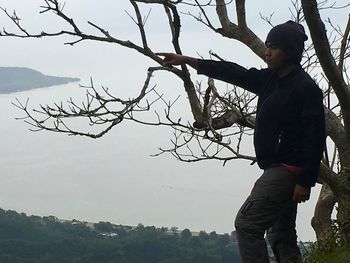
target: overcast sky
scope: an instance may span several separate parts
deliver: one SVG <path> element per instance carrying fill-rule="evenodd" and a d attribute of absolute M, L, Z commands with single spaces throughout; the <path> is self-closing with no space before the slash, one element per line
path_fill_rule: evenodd
<path fill-rule="evenodd" d="M 10 112 L 2 117 L 1 133 L 2 143 L 0 169 L 4 190 L 0 199 L 0 207 L 42 215 L 51 214 L 69 219 L 106 220 L 116 223 L 133 224 L 139 223 L 186 227 L 196 230 L 211 229 L 220 232 L 229 232 L 233 223 L 234 216 L 261 171 L 245 161 L 232 161 L 224 167 L 218 162 L 207 162 L 192 164 L 180 163 L 170 156 L 151 158 L 150 154 L 157 152 L 157 147 L 170 145 L 171 131 L 164 129 L 142 127 L 130 124 L 116 129 L 98 141 L 45 133 L 29 133 L 27 125 L 13 120 L 19 113 L 9 104 L 16 97 L 23 99 L 29 96 L 31 105 L 43 104 L 72 97 L 80 99 L 83 93 L 76 87 L 71 86 L 60 89 L 46 89 L 0 97 L 1 112 Z M 81 77 L 81 84 L 89 84 L 89 78 L 93 77 L 96 85 L 105 85 L 121 96 L 134 96 L 145 79 L 147 68 L 157 64 L 134 51 L 106 43 L 83 42 L 73 46 L 62 45 L 68 38 L 57 38 L 28 40 L 9 38 L 0 38 L 1 58 L 0 66 L 19 66 L 32 68 L 50 75 Z M 141 43 L 137 29 L 125 11 L 132 13 L 132 7 L 127 0 L 66 0 L 65 10 L 85 30 L 92 33 L 98 33 L 86 24 L 88 20 L 100 25 L 118 38 Z M 201 55 L 207 57 L 210 49 L 229 60 L 235 61 L 247 67 L 261 67 L 265 65 L 249 49 L 237 42 L 225 39 L 215 34 L 189 16 L 183 16 L 180 42 L 184 53 L 193 56 Z M 39 15 L 41 0 L 0 0 L 0 5 L 11 12 L 15 9 L 24 27 L 33 32 L 44 30 L 58 30 L 67 26 L 51 14 Z M 288 0 L 246 0 L 248 23 L 263 40 L 271 27 L 260 19 L 260 13 L 267 16 L 274 12 L 272 22 L 277 25 L 291 18 Z M 149 19 L 146 26 L 151 48 L 155 51 L 172 51 L 171 40 L 163 9 L 152 6 Z M 157 74 L 153 81 L 170 101 L 181 94 L 177 114 L 187 116 L 191 122 L 189 106 L 181 82 L 168 74 Z M 309 223 L 319 188 L 316 188 L 309 203 L 300 206 L 298 223 L 299 235 L 303 240 L 314 240 L 314 235 Z M 4 26 L 10 31 L 15 29 L 4 14 L 0 14 L 0 27 Z M 336 21 L 341 26 L 345 24 L 348 10 L 344 10 Z M 198 14 L 197 10 L 183 4 L 180 11 Z M 235 21 L 234 7 L 230 7 L 231 18 Z M 157 207 L 162 212 L 155 214 L 149 212 Z M 142 11 L 147 14 L 151 7 L 143 6 Z M 179 215 L 180 206 L 186 215 Z M 333 17 L 333 11 L 323 15 Z M 246 152 L 252 152 L 251 144 Z M 218 25 L 218 20 L 214 19 L 214 25 Z M 200 80 L 206 80 L 202 77 L 194 78 Z"/>

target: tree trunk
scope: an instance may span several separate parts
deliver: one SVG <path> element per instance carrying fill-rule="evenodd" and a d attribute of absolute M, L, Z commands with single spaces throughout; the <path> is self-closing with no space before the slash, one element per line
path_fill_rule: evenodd
<path fill-rule="evenodd" d="M 332 223 L 331 220 L 331 216 L 336 200 L 334 194 L 328 185 L 324 183 L 320 192 L 320 193 L 315 209 L 314 215 L 311 221 L 311 224 L 316 234 L 317 240 L 319 240 L 326 236 L 331 227 Z"/>
<path fill-rule="evenodd" d="M 344 195 L 339 199 L 338 204 L 337 222 L 339 227 L 339 233 L 345 244 L 350 244 L 350 193 L 346 194 L 348 195 Z"/>

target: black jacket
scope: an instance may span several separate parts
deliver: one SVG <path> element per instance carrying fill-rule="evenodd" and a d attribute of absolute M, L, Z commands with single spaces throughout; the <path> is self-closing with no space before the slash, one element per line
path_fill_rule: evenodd
<path fill-rule="evenodd" d="M 300 66 L 283 78 L 278 78 L 277 74 L 272 70 L 266 69 L 259 70 L 254 68 L 246 69 L 234 63 L 208 60 L 199 60 L 198 73 L 239 86 L 258 95 L 258 99 L 254 138 L 254 143 L 258 166 L 263 169 L 273 164 L 280 163 L 284 163 L 301 167 L 303 172 L 297 178 L 297 184 L 307 187 L 314 186 L 318 176 L 320 163 L 325 143 L 325 122 L 322 91 L 306 72 Z"/>

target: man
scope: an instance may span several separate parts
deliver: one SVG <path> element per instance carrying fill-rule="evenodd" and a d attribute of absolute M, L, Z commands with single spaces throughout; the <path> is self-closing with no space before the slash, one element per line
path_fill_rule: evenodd
<path fill-rule="evenodd" d="M 309 199 L 310 189 L 314 186 L 319 173 L 319 168 L 325 142 L 325 124 L 322 92 L 308 74 L 302 69 L 300 64 L 304 47 L 304 42 L 308 39 L 301 24 L 290 21 L 272 28 L 266 39 L 266 62 L 269 68 L 260 70 L 254 68 L 246 69 L 234 63 L 199 59 L 168 53 L 158 53 L 164 57 L 164 62 L 169 65 L 179 65 L 185 63 L 197 69 L 198 73 L 234 84 L 258 95 L 258 99 L 254 138 L 254 143 L 258 166 L 264 170 L 262 175 L 257 181 L 247 199 L 236 216 L 235 225 L 241 255 L 243 263 L 263 263 L 270 262 L 264 237 L 267 230 L 267 238 L 278 262 L 289 262 L 294 263 L 300 260 L 300 252 L 298 248 L 295 226 L 297 203 L 304 202 Z"/>

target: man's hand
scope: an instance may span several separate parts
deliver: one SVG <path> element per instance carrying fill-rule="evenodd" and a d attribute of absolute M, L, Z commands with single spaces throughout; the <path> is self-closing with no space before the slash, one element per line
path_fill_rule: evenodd
<path fill-rule="evenodd" d="M 297 184 L 294 189 L 294 191 L 293 200 L 299 203 L 304 202 L 308 200 L 309 200 L 310 196 L 310 189 Z"/>
<path fill-rule="evenodd" d="M 180 55 L 172 53 L 156 53 L 156 55 L 161 56 L 165 57 L 164 58 L 163 60 L 165 64 L 170 65 L 179 65 L 185 63 L 185 56 Z"/>
<path fill-rule="evenodd" d="M 163 60 L 166 65 L 176 65 L 187 64 L 196 69 L 197 69 L 198 65 L 198 60 L 195 58 L 190 57 L 172 53 L 156 53 L 156 55 L 164 57 Z"/>

